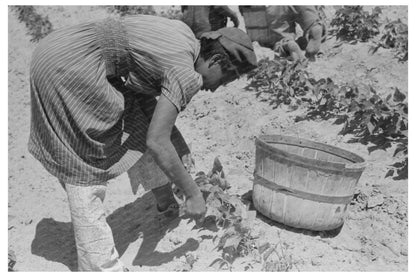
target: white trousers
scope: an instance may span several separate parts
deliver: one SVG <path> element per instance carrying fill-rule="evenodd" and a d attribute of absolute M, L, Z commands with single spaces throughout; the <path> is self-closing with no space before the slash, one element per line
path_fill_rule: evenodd
<path fill-rule="evenodd" d="M 72 221 L 74 229 L 75 238 L 78 257 L 78 269 L 81 271 L 124 271 L 124 264 L 119 260 L 119 255 L 115 247 L 112 231 L 106 220 L 105 210 L 103 204 L 106 192 L 107 183 L 91 186 L 80 186 L 68 184 L 64 185 L 67 193 Z"/>
<path fill-rule="evenodd" d="M 123 264 L 119 259 L 119 255 L 115 247 L 112 231 L 106 220 L 105 210 L 103 204 L 106 192 L 107 182 L 97 185 L 84 186 L 73 184 L 66 184 L 61 181 L 61 185 L 65 188 L 68 198 L 72 221 L 74 228 L 75 238 L 78 257 L 78 267 L 80 271 L 123 271 L 125 268 Z M 169 180 L 163 172 L 157 165 L 150 153 L 146 151 L 138 162 L 127 172 L 129 176 L 132 188 L 137 187 L 141 183 L 146 191 L 168 184 Z"/>

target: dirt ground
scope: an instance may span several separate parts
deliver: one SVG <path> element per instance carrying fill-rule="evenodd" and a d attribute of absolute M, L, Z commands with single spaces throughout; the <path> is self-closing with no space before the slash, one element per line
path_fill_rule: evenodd
<path fill-rule="evenodd" d="M 209 171 L 215 157 L 219 156 L 231 187 L 230 193 L 242 195 L 252 189 L 255 150 L 254 139 L 261 134 L 279 134 L 297 136 L 343 148 L 362 156 L 366 161 L 366 169 L 357 186 L 357 191 L 369 198 L 367 203 L 356 201 L 351 205 L 343 228 L 336 234 L 329 232 L 315 232 L 287 227 L 258 214 L 253 229 L 266 241 L 281 242 L 285 244 L 283 256 L 293 264 L 291 271 L 408 271 L 408 180 L 395 181 L 390 178 L 384 178 L 387 166 L 394 163 L 393 149 L 369 153 L 364 145 L 347 143 L 348 137 L 339 136 L 340 126 L 328 121 L 304 121 L 295 123 L 294 119 L 302 110 L 290 111 L 285 108 L 272 109 L 267 102 L 259 102 L 254 93 L 244 89 L 248 82 L 244 77 L 213 93 L 200 91 L 193 99 L 185 111 L 179 115 L 178 125 L 187 141 L 191 145 L 196 164 L 196 171 Z M 17 255 L 15 269 L 19 271 L 77 271 L 77 263 L 74 239 L 66 195 L 56 179 L 47 173 L 43 168 L 27 151 L 30 122 L 29 65 L 31 54 L 36 44 L 31 42 L 24 25 L 18 21 L 16 15 L 9 10 L 8 19 L 9 46 L 8 125 L 8 247 Z M 178 271 L 187 270 L 186 257 L 191 253 L 196 259 L 191 271 L 210 271 L 219 270 L 209 265 L 221 254 L 215 250 L 211 239 L 213 232 L 208 230 L 198 231 L 186 220 L 177 219 L 166 225 L 159 224 L 156 218 L 155 200 L 151 194 L 140 187 L 132 189 L 128 175 L 124 174 L 110 182 L 105 202 L 108 220 L 114 234 L 116 246 L 123 262 L 133 271 Z M 322 47 L 323 55 L 309 65 L 308 71 L 316 78 L 329 77 L 337 83 L 354 82 L 360 86 L 371 85 L 381 94 L 387 95 L 396 87 L 407 94 L 408 74 L 408 64 L 397 61 L 390 50 L 381 49 L 373 55 L 368 54 L 370 43 L 346 44 L 334 49 L 335 39 L 329 39 Z M 107 12 L 103 7 L 58 7 L 50 6 L 37 8 L 42 15 L 48 15 L 55 29 L 81 21 L 105 16 Z M 387 7 L 383 6 L 382 22 L 399 18 L 407 24 L 407 6 Z M 242 257 L 234 263 L 232 271 L 261 271 L 262 265 Z M 273 55 L 269 50 L 256 47 L 258 58 Z M 329 17 L 333 14 L 335 8 L 328 6 L 326 10 Z"/>

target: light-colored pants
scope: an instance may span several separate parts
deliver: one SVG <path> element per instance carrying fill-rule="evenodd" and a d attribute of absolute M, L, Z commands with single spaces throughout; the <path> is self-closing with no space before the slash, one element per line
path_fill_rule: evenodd
<path fill-rule="evenodd" d="M 103 202 L 106 194 L 107 183 L 87 187 L 68 184 L 61 183 L 65 188 L 67 193 L 72 221 L 74 229 L 75 238 L 78 257 L 78 267 L 80 271 L 124 271 L 124 264 L 119 260 L 119 255 L 115 247 L 112 231 L 106 220 L 105 210 L 103 206 Z"/>
<path fill-rule="evenodd" d="M 74 229 L 78 259 L 78 267 L 80 271 L 124 271 L 124 264 L 119 260 L 119 255 L 115 247 L 112 231 L 106 220 L 105 210 L 103 204 L 106 192 L 107 182 L 97 185 L 92 185 L 88 186 L 82 185 L 70 184 L 60 181 L 61 185 L 65 188 L 68 198 L 72 221 Z M 137 187 L 141 184 L 146 191 L 165 185 L 170 181 L 163 172 L 157 165 L 150 153 L 146 151 L 135 165 L 127 171 L 134 194 L 137 192 Z"/>

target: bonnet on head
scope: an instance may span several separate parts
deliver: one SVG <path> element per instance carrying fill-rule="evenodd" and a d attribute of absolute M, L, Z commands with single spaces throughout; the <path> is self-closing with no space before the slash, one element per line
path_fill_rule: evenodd
<path fill-rule="evenodd" d="M 257 60 L 252 44 L 251 40 L 246 33 L 239 29 L 234 27 L 226 27 L 215 31 L 206 32 L 201 35 L 200 39 L 204 38 L 209 39 L 218 40 L 222 47 L 227 51 L 230 56 L 232 64 L 236 66 L 240 74 L 246 73 L 257 67 Z"/>

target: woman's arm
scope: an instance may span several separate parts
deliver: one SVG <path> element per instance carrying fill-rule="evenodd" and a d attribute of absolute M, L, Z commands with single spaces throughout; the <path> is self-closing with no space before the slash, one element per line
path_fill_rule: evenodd
<path fill-rule="evenodd" d="M 147 146 L 159 166 L 169 178 L 175 184 L 182 189 L 187 199 L 186 201 L 185 208 L 187 213 L 192 216 L 200 216 L 204 214 L 206 209 L 204 200 L 201 192 L 192 178 L 186 170 L 177 154 L 175 149 L 171 141 L 171 133 L 177 117 L 178 112 L 174 104 L 162 94 L 160 96 L 149 127 L 146 140 Z"/>
<path fill-rule="evenodd" d="M 175 148 L 177 153 L 182 160 L 191 153 L 190 149 L 178 128 L 175 126 L 173 126 L 171 134 L 171 140 Z M 157 104 L 157 100 L 154 96 L 150 95 L 143 94 L 139 94 L 137 97 L 141 100 L 137 102 L 139 102 L 142 110 L 150 122 L 151 121 Z"/>

